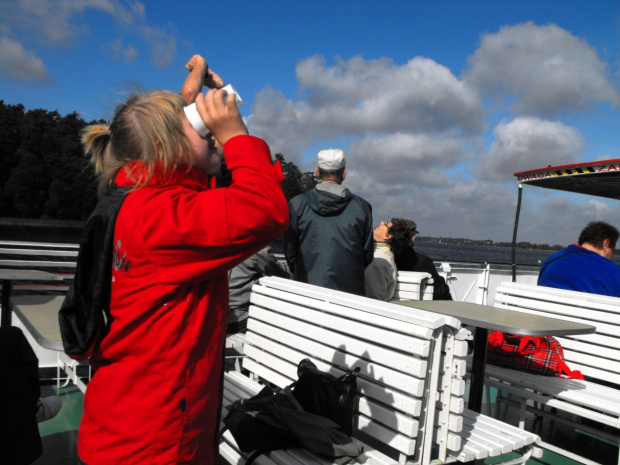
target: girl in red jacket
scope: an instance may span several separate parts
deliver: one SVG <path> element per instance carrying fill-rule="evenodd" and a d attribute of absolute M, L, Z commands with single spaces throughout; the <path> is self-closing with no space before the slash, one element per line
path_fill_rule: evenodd
<path fill-rule="evenodd" d="M 248 135 L 233 96 L 214 88 L 196 97 L 197 111 L 213 135 L 203 139 L 188 122 L 183 109 L 188 103 L 181 95 L 165 91 L 154 91 L 131 97 L 116 110 L 112 124 L 88 127 L 82 140 L 101 178 L 102 189 L 112 184 L 132 187 L 122 206 L 115 225 L 109 330 L 89 360 L 96 372 L 88 386 L 78 440 L 78 455 L 86 465 L 139 464 L 213 464 L 216 456 L 228 298 L 227 271 L 273 241 L 288 227 L 288 206 L 280 186 L 283 176 L 279 165 L 272 165 L 270 150 L 264 141 Z M 208 189 L 208 173 L 219 167 L 221 150 L 233 180 L 228 188 Z"/>

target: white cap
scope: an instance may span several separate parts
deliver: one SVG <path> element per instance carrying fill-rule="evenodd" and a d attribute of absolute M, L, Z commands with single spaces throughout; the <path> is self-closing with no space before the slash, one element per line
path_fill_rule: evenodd
<path fill-rule="evenodd" d="M 323 150 L 318 153 L 318 167 L 322 169 L 329 170 L 337 170 L 345 167 L 345 161 L 344 152 L 340 149 L 326 149 L 328 150 Z"/>
<path fill-rule="evenodd" d="M 209 130 L 200 116 L 196 108 L 196 104 L 192 103 L 191 105 L 184 107 L 185 113 L 190 123 L 197 132 L 203 137 L 204 137 L 208 134 Z"/>

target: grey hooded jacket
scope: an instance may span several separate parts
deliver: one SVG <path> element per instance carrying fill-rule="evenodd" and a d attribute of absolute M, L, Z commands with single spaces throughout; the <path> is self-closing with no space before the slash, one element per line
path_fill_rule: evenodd
<path fill-rule="evenodd" d="M 284 237 L 284 251 L 287 262 L 295 280 L 359 295 L 365 295 L 364 278 L 364 269 L 373 259 L 372 209 L 370 204 L 359 196 L 354 195 L 347 189 L 336 183 L 324 182 L 307 192 L 294 198 L 289 202 L 290 226 Z"/>

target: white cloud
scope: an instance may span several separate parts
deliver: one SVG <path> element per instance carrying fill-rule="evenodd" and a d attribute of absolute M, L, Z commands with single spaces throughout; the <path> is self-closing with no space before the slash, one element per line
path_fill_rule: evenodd
<path fill-rule="evenodd" d="M 40 58 L 25 50 L 21 44 L 6 37 L 0 37 L 0 75 L 7 79 L 15 81 L 28 81 L 51 82 L 51 79 L 43 62 Z"/>
<path fill-rule="evenodd" d="M 144 40 L 148 43 L 152 53 L 152 61 L 157 68 L 164 68 L 168 66 L 173 62 L 176 51 L 176 37 L 165 30 L 144 25 L 144 26 L 140 28 Z"/>
<path fill-rule="evenodd" d="M 418 57 L 396 66 L 390 59 L 368 60 L 356 57 L 327 66 L 323 58 L 315 56 L 298 62 L 297 73 L 300 91 L 294 100 L 273 89 L 264 89 L 257 95 L 253 113 L 247 120 L 250 131 L 265 138 L 275 152 L 282 152 L 287 159 L 298 163 L 304 150 L 341 140 L 347 155 L 347 178 L 344 184 L 353 192 L 371 202 L 375 222 L 397 216 L 409 217 L 418 222 L 425 235 L 510 241 L 512 232 L 517 198 L 516 182 L 511 173 L 550 164 L 575 162 L 583 146 L 580 132 L 562 123 L 531 117 L 501 123 L 494 129 L 495 140 L 487 152 L 475 158 L 482 150 L 477 145 L 484 130 L 482 106 L 477 94 L 466 82 L 458 79 L 445 67 L 429 59 Z M 542 225 L 537 221 L 538 235 L 529 239 L 539 242 L 559 235 L 553 226 Z M 470 164 L 471 160 L 478 162 L 474 169 Z"/>
<path fill-rule="evenodd" d="M 111 43 L 107 44 L 106 48 L 110 51 L 115 59 L 120 60 L 121 59 L 129 64 L 134 64 L 138 56 L 138 52 L 131 44 L 125 45 L 121 39 L 117 39 L 117 40 Z"/>
<path fill-rule="evenodd" d="M 247 120 L 252 132 L 266 138 L 276 152 L 283 152 L 288 158 L 300 152 L 308 145 L 335 137 L 360 137 L 370 134 L 422 134 L 435 135 L 448 133 L 466 135 L 478 134 L 483 128 L 483 110 L 478 96 L 452 74 L 449 69 L 427 58 L 417 57 L 402 65 L 396 65 L 390 59 L 366 60 L 358 56 L 328 67 L 321 56 L 313 56 L 299 62 L 296 69 L 301 91 L 301 98 L 295 101 L 287 99 L 277 91 L 268 88 L 257 94 L 252 116 Z"/>
<path fill-rule="evenodd" d="M 588 107 L 592 101 L 618 103 L 618 94 L 610 82 L 606 64 L 601 61 L 596 51 L 584 40 L 553 24 L 541 27 L 529 22 L 524 24 L 502 27 L 498 33 L 483 35 L 480 47 L 468 60 L 469 66 L 464 76 L 465 81 L 486 95 L 500 98 L 504 92 L 511 93 L 515 100 L 513 109 L 516 113 L 550 117 L 561 111 L 579 111 Z"/>
<path fill-rule="evenodd" d="M 3 24 L 8 24 L 14 29 L 25 30 L 42 45 L 53 47 L 64 46 L 69 46 L 75 38 L 88 33 L 89 27 L 84 23 L 79 24 L 72 20 L 75 15 L 83 10 L 86 5 L 86 1 L 60 0 L 20 0 L 13 2 L 3 2 L 2 11 Z"/>
<path fill-rule="evenodd" d="M 138 52 L 133 46 L 129 45 L 123 50 L 122 54 L 124 59 L 127 63 L 131 64 L 135 63 L 136 60 L 138 55 Z"/>
<path fill-rule="evenodd" d="M 428 187 L 445 187 L 452 184 L 446 171 L 459 161 L 463 153 L 463 140 L 446 137 L 435 137 L 425 134 L 398 134 L 377 137 L 369 136 L 351 144 L 349 151 L 352 161 L 349 165 L 348 171 L 371 173 L 374 183 L 382 185 L 392 194 L 411 191 L 411 184 Z"/>
<path fill-rule="evenodd" d="M 456 237 L 476 239 L 510 240 L 511 236 L 517 198 L 515 189 L 491 182 L 483 182 L 470 180 L 459 182 L 452 181 L 446 186 L 439 188 L 430 188 L 411 181 L 406 191 L 394 192 L 390 190 L 388 184 L 374 183 L 374 178 L 365 173 L 361 173 L 353 179 L 346 178 L 345 184 L 355 193 L 363 197 L 370 202 L 373 208 L 374 223 L 394 217 L 404 217 L 412 219 L 417 222 L 422 235 L 438 237 Z"/>
<path fill-rule="evenodd" d="M 620 208 L 613 206 L 599 199 L 580 195 L 564 196 L 553 194 L 535 187 L 525 187 L 523 195 L 523 204 L 519 226 L 518 240 L 567 246 L 572 243 L 576 243 L 582 229 L 591 221 L 605 221 L 617 227 L 620 214 Z M 544 202 L 533 202 L 539 196 L 544 192 Z"/>
<path fill-rule="evenodd" d="M 77 38 L 90 33 L 88 25 L 83 21 L 82 14 L 87 10 L 93 10 L 111 17 L 121 26 L 123 35 L 139 35 L 152 53 L 152 62 L 160 68 L 170 65 L 176 53 L 176 37 L 167 30 L 149 25 L 144 4 L 136 0 L 127 1 L 111 0 L 19 0 L 15 2 L 0 2 L 0 30 L 10 31 L 15 33 L 19 30 L 27 31 L 28 37 L 47 47 L 70 47 Z M 132 46 L 125 49 L 121 55 L 126 62 L 136 58 L 137 50 Z"/>
<path fill-rule="evenodd" d="M 482 239 L 495 238 L 499 240 L 508 240 L 511 234 L 517 198 L 515 189 L 496 183 L 472 180 L 459 183 L 439 201 L 436 210 L 435 216 L 440 225 L 443 220 L 443 229 L 447 230 L 445 236 Z"/>
<path fill-rule="evenodd" d="M 513 173 L 520 171 L 552 165 L 570 164 L 578 161 L 577 155 L 583 148 L 582 138 L 578 131 L 559 122 L 544 121 L 537 118 L 517 118 L 510 122 L 500 124 L 494 129 L 495 140 L 492 144 L 489 152 L 481 155 L 479 167 L 475 168 L 477 176 L 481 179 L 502 181 L 511 180 Z"/>

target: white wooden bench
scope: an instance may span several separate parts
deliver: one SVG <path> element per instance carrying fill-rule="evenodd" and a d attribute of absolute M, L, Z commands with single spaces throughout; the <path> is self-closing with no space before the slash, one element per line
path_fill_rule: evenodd
<path fill-rule="evenodd" d="M 497 393 L 496 415 L 500 415 L 501 403 L 520 407 L 520 426 L 524 427 L 525 412 L 530 411 L 545 418 L 574 427 L 577 420 L 582 423 L 577 428 L 619 445 L 620 413 L 620 298 L 610 297 L 525 284 L 507 282 L 498 285 L 494 306 L 529 313 L 589 324 L 598 328 L 594 334 L 557 337 L 563 348 L 567 364 L 571 370 L 579 370 L 586 377 L 586 381 L 536 375 L 486 364 L 486 384 L 507 394 L 501 398 L 502 392 Z M 553 445 L 543 443 L 545 447 L 584 463 L 596 463 Z"/>
<path fill-rule="evenodd" d="M 0 241 L 0 269 L 24 269 L 45 271 L 62 277 L 62 281 L 17 281 L 13 286 L 9 305 L 14 316 L 13 325 L 18 326 L 23 330 L 29 342 L 33 346 L 41 368 L 53 367 L 57 369 L 57 386 L 61 383 L 60 370 L 65 371 L 64 387 L 71 381 L 84 392 L 87 386 L 77 374 L 77 365 L 87 366 L 88 362 L 76 362 L 64 353 L 58 320 L 58 312 L 75 274 L 79 246 L 75 244 L 43 243 L 30 242 Z M 243 355 L 243 343 L 246 335 L 236 334 L 226 338 L 226 357 L 234 361 L 235 369 L 240 369 L 240 360 Z M 90 377 L 90 369 L 88 369 L 88 380 Z"/>
<path fill-rule="evenodd" d="M 321 369 L 337 376 L 354 367 L 362 368 L 358 378 L 358 401 L 353 440 L 364 445 L 364 452 L 357 462 L 368 464 L 424 464 L 483 459 L 516 451 L 523 462 L 533 453 L 539 457 L 541 451 L 536 446 L 538 436 L 466 409 L 463 401 L 466 343 L 458 338 L 460 322 L 450 317 L 283 279 L 270 277 L 261 279 L 252 291 L 242 372 L 225 372 L 222 418 L 233 401 L 257 394 L 266 382 L 282 388 L 296 380 L 297 364 L 308 357 Z M 257 458 L 258 464 L 321 464 L 332 463 L 301 449 L 289 449 L 270 453 Z M 240 451 L 228 430 L 220 446 L 220 455 L 230 464 L 243 464 L 248 456 Z"/>
<path fill-rule="evenodd" d="M 397 274 L 397 281 L 394 294 L 392 300 L 433 300 L 433 284 L 434 282 L 431 274 L 426 272 L 413 272 L 399 271 Z"/>
<path fill-rule="evenodd" d="M 77 373 L 78 362 L 71 359 L 64 353 L 58 320 L 58 311 L 75 273 L 78 246 L 74 244 L 42 243 L 30 242 L 0 241 L 0 268 L 21 270 L 25 269 L 44 271 L 63 279 L 59 281 L 52 280 L 48 281 L 18 281 L 13 284 L 9 306 L 14 316 L 12 324 L 21 328 L 35 351 L 41 368 L 48 367 L 55 367 L 57 371 L 57 386 L 61 383 L 61 369 L 66 375 L 63 386 L 72 382 L 84 392 L 87 387 Z M 90 369 L 86 376 L 90 377 Z"/>

